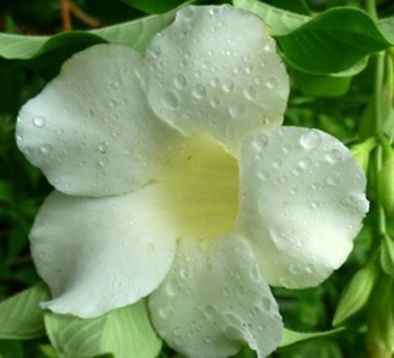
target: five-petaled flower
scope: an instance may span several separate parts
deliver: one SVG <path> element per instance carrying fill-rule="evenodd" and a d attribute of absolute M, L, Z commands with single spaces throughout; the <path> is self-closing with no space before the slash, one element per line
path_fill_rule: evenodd
<path fill-rule="evenodd" d="M 236 353 L 245 342 L 263 358 L 279 344 L 283 325 L 277 306 L 268 285 L 301 288 L 318 285 L 346 260 L 369 206 L 364 193 L 366 181 L 363 171 L 352 159 L 346 147 L 333 137 L 318 130 L 293 127 L 281 127 L 289 90 L 288 76 L 267 28 L 255 15 L 226 6 L 188 6 L 179 11 L 174 22 L 153 38 L 144 56 L 125 46 L 110 44 L 93 46 L 75 55 L 64 64 L 60 74 L 21 109 L 17 126 L 17 143 L 30 162 L 40 168 L 56 190 L 44 201 L 30 234 L 33 258 L 38 271 L 50 288 L 53 299 L 41 305 L 57 313 L 74 315 L 84 318 L 96 317 L 116 308 L 134 303 L 147 295 L 153 324 L 159 335 L 172 347 L 190 357 L 226 357 Z"/>

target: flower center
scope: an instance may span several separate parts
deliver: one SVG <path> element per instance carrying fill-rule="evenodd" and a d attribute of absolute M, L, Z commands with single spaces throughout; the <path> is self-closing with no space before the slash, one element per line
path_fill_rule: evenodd
<path fill-rule="evenodd" d="M 168 171 L 164 177 L 164 198 L 167 204 L 167 212 L 180 228 L 184 236 L 199 238 L 211 237 L 226 233 L 233 228 L 238 211 L 239 191 L 239 177 L 237 160 L 220 145 L 208 138 L 199 135 L 195 135 L 184 139 L 172 148 Z"/>

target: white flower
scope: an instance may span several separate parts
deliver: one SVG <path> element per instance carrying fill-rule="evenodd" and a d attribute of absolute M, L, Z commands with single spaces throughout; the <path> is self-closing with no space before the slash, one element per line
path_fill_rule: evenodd
<path fill-rule="evenodd" d="M 71 314 L 86 318 L 99 316 L 112 309 L 133 303 L 148 295 L 153 325 L 169 345 L 190 357 L 226 357 L 237 352 L 243 341 L 258 352 L 260 358 L 277 348 L 282 330 L 282 321 L 268 285 L 302 288 L 317 285 L 346 260 L 368 207 L 364 192 L 366 181 L 362 170 L 352 159 L 346 147 L 333 137 L 320 131 L 293 127 L 281 127 L 289 89 L 288 77 L 267 29 L 257 16 L 226 6 L 190 7 L 180 10 L 174 23 L 154 37 L 144 57 L 132 49 L 118 45 L 97 45 L 75 55 L 65 63 L 59 75 L 21 109 L 17 127 L 17 144 L 29 160 L 41 169 L 56 189 L 43 204 L 31 232 L 32 253 L 39 273 L 51 289 L 53 299 L 42 306 L 58 313 Z"/>

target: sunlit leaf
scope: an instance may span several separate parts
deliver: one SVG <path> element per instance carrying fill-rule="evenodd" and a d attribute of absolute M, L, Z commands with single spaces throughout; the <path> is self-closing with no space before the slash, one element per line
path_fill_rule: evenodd
<path fill-rule="evenodd" d="M 157 336 L 150 323 L 144 300 L 139 303 L 112 311 L 105 315 L 94 319 L 81 319 L 76 317 L 61 315 L 50 313 L 45 314 L 45 324 L 49 338 L 60 358 L 90 357 L 107 353 L 111 353 L 118 358 L 155 358 L 161 347 L 161 341 Z"/>
<path fill-rule="evenodd" d="M 40 302 L 48 299 L 49 295 L 46 288 L 43 284 L 39 284 L 18 294 L 0 303 L 0 339 L 29 339 L 39 337 L 45 334 L 43 319 L 43 313 L 39 305 Z"/>
<path fill-rule="evenodd" d="M 284 329 L 281 342 L 279 346 L 281 348 L 287 347 L 291 345 L 299 343 L 318 338 L 334 335 L 346 329 L 343 327 L 338 327 L 338 328 L 326 331 L 307 333 L 299 332 L 287 329 Z"/>
<path fill-rule="evenodd" d="M 233 0 L 233 5 L 236 7 L 253 12 L 262 18 L 266 24 L 270 27 L 272 35 L 275 36 L 281 35 L 285 35 L 289 33 L 307 22 L 311 20 L 311 17 L 302 15 L 288 11 L 260 2 L 256 0 Z"/>
<path fill-rule="evenodd" d="M 334 73 L 346 70 L 368 55 L 382 50 L 391 46 L 391 42 L 384 35 L 370 16 L 356 8 L 334 8 L 324 12 L 314 18 L 310 21 L 290 33 L 286 35 L 276 36 L 281 50 L 284 54 L 286 61 L 296 68 L 305 72 L 317 74 L 325 74 Z"/>

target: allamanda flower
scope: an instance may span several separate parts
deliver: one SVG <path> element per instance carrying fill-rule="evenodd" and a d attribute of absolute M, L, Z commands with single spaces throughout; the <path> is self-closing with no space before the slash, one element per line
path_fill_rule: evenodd
<path fill-rule="evenodd" d="M 56 190 L 46 199 L 38 214 L 30 235 L 33 258 L 39 273 L 49 286 L 54 299 L 41 305 L 54 312 L 87 318 L 96 317 L 116 308 L 131 304 L 149 295 L 149 310 L 156 331 L 170 346 L 189 357 L 226 357 L 236 353 L 245 342 L 263 358 L 279 345 L 283 323 L 268 285 L 301 288 L 317 285 L 344 262 L 352 248 L 352 241 L 360 229 L 362 219 L 369 207 L 364 192 L 366 181 L 362 170 L 351 158 L 349 151 L 335 138 L 320 131 L 293 127 L 281 127 L 289 89 L 289 80 L 268 30 L 257 16 L 226 6 L 189 6 L 179 11 L 174 23 L 153 38 L 144 57 L 132 49 L 119 45 L 97 45 L 75 55 L 65 63 L 59 75 L 21 109 L 17 126 L 17 143 L 26 157 L 43 171 Z"/>

